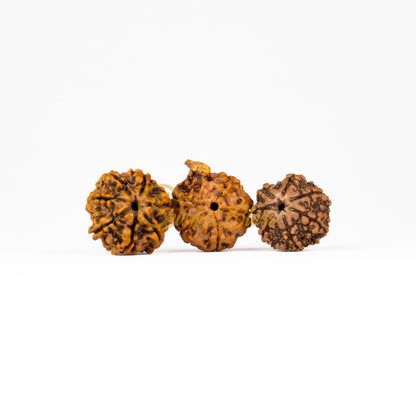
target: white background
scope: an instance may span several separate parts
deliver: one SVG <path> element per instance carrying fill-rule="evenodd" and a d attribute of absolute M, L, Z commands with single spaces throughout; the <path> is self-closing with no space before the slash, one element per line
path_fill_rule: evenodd
<path fill-rule="evenodd" d="M 288 1 L 14 1 L 4 0 L 0 7 L 0 168 L 1 172 L 0 289 L 0 415 L 100 415 L 193 415 L 288 415 L 416 415 L 416 308 L 414 143 L 416 136 L 416 6 L 412 0 Z M 167 232 L 165 242 L 153 255 L 112 256 L 86 232 L 91 222 L 85 210 L 86 199 L 102 172 L 138 168 L 150 173 L 158 182 L 174 186 L 186 177 L 185 159 L 204 160 L 215 172 L 224 171 L 239 178 L 253 199 L 263 183 L 281 181 L 287 173 L 301 173 L 321 187 L 332 199 L 330 233 L 317 245 L 295 254 L 275 251 L 262 242 L 253 226 L 232 250 L 207 254 L 183 243 L 174 228 Z"/>

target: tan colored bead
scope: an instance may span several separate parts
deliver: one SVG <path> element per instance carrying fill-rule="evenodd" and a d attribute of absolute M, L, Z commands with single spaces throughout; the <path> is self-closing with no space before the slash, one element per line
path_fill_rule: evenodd
<path fill-rule="evenodd" d="M 151 253 L 161 245 L 164 240 L 164 234 L 173 220 L 173 212 L 169 196 L 162 186 L 158 185 L 156 181 L 152 180 L 150 174 L 145 174 L 140 170 L 130 170 L 124 174 L 113 171 L 102 175 L 96 185 L 95 190 L 91 192 L 87 200 L 86 209 L 90 214 L 93 223 L 88 232 L 93 234 L 93 240 L 101 239 L 104 247 L 113 254 L 134 254 L 140 252 Z"/>

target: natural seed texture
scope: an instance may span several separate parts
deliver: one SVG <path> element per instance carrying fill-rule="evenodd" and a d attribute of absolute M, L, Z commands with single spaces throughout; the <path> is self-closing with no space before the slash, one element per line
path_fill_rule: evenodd
<path fill-rule="evenodd" d="M 175 219 L 174 224 L 184 241 L 204 251 L 220 251 L 224 249 L 233 247 L 238 237 L 244 234 L 251 224 L 250 217 L 250 212 L 253 202 L 249 195 L 244 190 L 238 179 L 223 172 L 219 173 L 211 173 L 210 168 L 202 163 L 188 160 L 184 163 L 190 168 L 189 174 L 185 180 L 176 186 L 172 194 L 172 204 L 174 209 Z"/>
<path fill-rule="evenodd" d="M 309 245 L 318 244 L 321 238 L 328 233 L 330 220 L 329 215 L 331 202 L 321 189 L 312 182 L 307 182 L 303 175 L 288 174 L 284 180 L 273 185 L 265 184 L 262 189 L 257 192 L 257 202 L 253 208 L 252 221 L 258 228 L 263 241 L 269 244 L 274 248 L 278 248 L 285 251 L 297 251 L 301 250 Z"/>
<path fill-rule="evenodd" d="M 103 174 L 97 183 L 95 190 L 91 192 L 87 200 L 86 209 L 90 214 L 93 224 L 89 229 L 89 233 L 93 233 L 93 240 L 101 239 L 105 248 L 115 255 L 120 254 L 134 254 L 140 252 L 151 253 L 164 242 L 164 234 L 173 220 L 173 212 L 169 196 L 164 189 L 156 181 L 152 180 L 150 174 L 145 174 L 140 170 L 131 170 L 121 174 L 115 171 Z"/>

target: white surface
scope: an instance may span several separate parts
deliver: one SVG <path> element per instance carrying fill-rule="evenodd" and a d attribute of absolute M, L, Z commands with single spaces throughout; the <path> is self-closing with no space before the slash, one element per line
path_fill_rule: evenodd
<path fill-rule="evenodd" d="M 416 297 L 414 155 L 416 100 L 416 48 L 415 5 L 412 1 L 288 2 L 204 1 L 131 2 L 4 2 L 0 7 L 0 165 L 2 184 L 0 211 L 3 219 L 0 243 L 0 410 L 1 416 L 30 415 L 199 415 L 412 415 L 416 414 Z M 164 245 L 151 256 L 113 257 L 87 234 L 90 221 L 84 209 L 86 198 L 102 172 L 138 168 L 150 173 L 160 183 L 175 185 L 186 177 L 185 159 L 204 160 L 215 171 L 224 171 L 239 178 L 252 198 L 263 183 L 282 180 L 287 172 L 301 173 L 321 187 L 332 199 L 330 232 L 319 245 L 298 253 L 280 253 L 262 243 L 254 227 L 230 251 L 205 254 L 183 243 L 174 229 L 168 231 Z"/>

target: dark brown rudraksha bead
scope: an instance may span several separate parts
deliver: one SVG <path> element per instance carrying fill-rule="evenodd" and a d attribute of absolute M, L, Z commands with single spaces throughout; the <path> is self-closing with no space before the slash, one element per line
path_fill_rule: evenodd
<path fill-rule="evenodd" d="M 252 222 L 258 227 L 263 241 L 269 244 L 274 248 L 286 251 L 297 251 L 301 250 L 309 245 L 318 244 L 321 238 L 328 233 L 330 220 L 329 215 L 331 202 L 321 189 L 312 182 L 307 182 L 303 175 L 288 174 L 284 180 L 275 184 L 265 184 L 262 189 L 257 192 L 257 202 L 253 208 Z"/>

